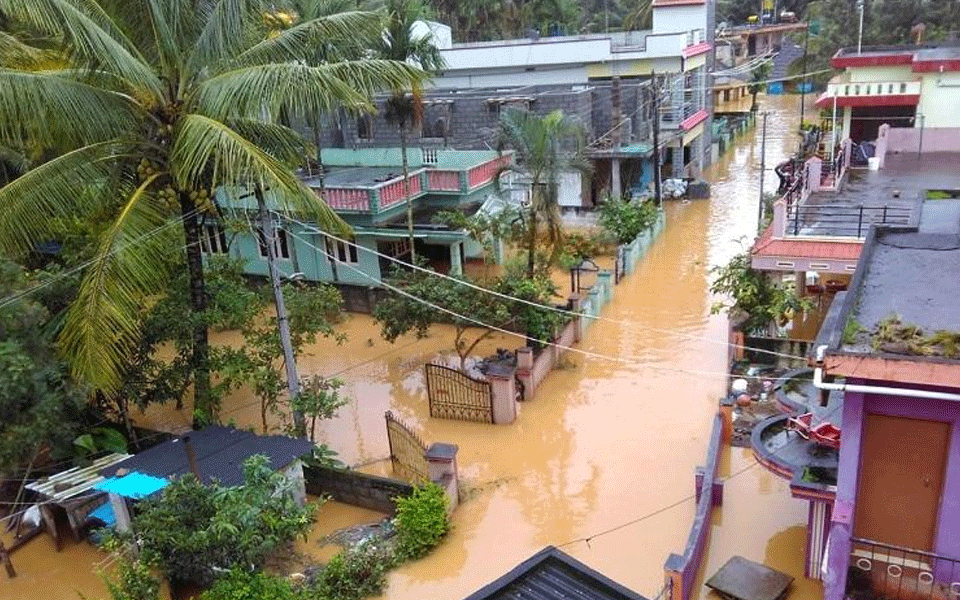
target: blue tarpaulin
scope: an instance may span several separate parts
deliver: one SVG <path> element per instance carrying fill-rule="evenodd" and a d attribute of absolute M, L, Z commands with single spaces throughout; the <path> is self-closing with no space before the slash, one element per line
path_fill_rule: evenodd
<path fill-rule="evenodd" d="M 126 498 L 139 499 L 146 497 L 166 487 L 169 483 L 168 479 L 159 478 L 135 472 L 119 477 L 112 477 L 97 484 L 94 488 L 100 491 L 117 494 Z"/>

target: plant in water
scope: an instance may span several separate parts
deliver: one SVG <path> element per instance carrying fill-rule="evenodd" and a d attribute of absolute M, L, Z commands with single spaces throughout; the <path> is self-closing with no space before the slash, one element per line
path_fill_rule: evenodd
<path fill-rule="evenodd" d="M 359 600 L 368 596 L 376 595 L 382 592 L 386 583 L 386 573 L 396 562 L 394 555 L 386 548 L 374 542 L 367 542 L 335 555 L 308 587 L 307 596 L 318 600 Z"/>
<path fill-rule="evenodd" d="M 404 558 L 415 559 L 424 556 L 432 549 L 437 546 L 442 538 L 449 531 L 449 523 L 447 511 L 448 501 L 445 491 L 434 483 L 416 489 L 413 494 L 405 498 L 397 498 L 397 513 L 394 521 L 397 534 L 396 542 L 398 554 Z"/>
<path fill-rule="evenodd" d="M 159 600 L 161 587 L 159 580 L 154 576 L 147 564 L 139 560 L 135 561 L 125 556 L 119 559 L 116 569 L 112 577 L 104 577 L 104 582 L 107 588 L 111 600 Z"/>
<path fill-rule="evenodd" d="M 602 227 L 616 237 L 618 244 L 629 244 L 638 236 L 652 227 L 656 222 L 658 215 L 658 209 L 653 201 L 628 201 L 618 198 L 609 198 L 599 207 L 599 221 Z"/>
<path fill-rule="evenodd" d="M 238 569 L 234 569 L 216 581 L 214 585 L 199 596 L 198 600 L 297 600 L 298 595 L 289 582 L 284 579 L 262 572 L 250 572 Z"/>

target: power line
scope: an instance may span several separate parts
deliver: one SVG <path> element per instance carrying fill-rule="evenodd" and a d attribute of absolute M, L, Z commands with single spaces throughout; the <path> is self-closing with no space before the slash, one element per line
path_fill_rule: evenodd
<path fill-rule="evenodd" d="M 639 364 L 649 369 L 693 375 L 729 378 L 730 372 L 702 371 L 667 367 L 652 364 L 646 359 L 631 356 L 625 357 L 615 357 L 560 344 L 552 341 L 534 338 L 526 335 L 487 323 L 475 318 L 466 316 L 417 296 L 390 284 L 379 280 L 335 256 L 328 255 L 332 260 L 363 277 L 400 295 L 438 311 L 483 328 L 526 340 L 532 340 L 546 346 L 554 347 L 560 350 L 568 351 L 589 357 L 607 360 L 624 364 L 635 365 Z M 299 240 L 308 246 L 326 255 L 325 251 L 295 233 L 288 232 L 293 237 Z M 545 305 L 536 305 L 540 308 L 546 308 Z M 761 378 L 766 379 L 775 380 L 776 378 Z"/>
<path fill-rule="evenodd" d="M 310 229 L 331 239 L 346 244 L 350 244 L 372 255 L 389 260 L 401 266 L 410 268 L 428 275 L 452 281 L 457 284 L 510 301 L 528 305 L 535 308 L 548 310 L 571 317 L 582 317 L 599 321 L 608 322 L 622 326 L 634 326 L 647 331 L 717 344 L 738 349 L 743 349 L 778 357 L 801 360 L 805 357 L 725 342 L 674 330 L 669 330 L 652 327 L 633 321 L 584 314 L 557 307 L 552 305 L 546 305 L 506 294 L 454 277 L 413 264 L 408 263 L 375 250 L 354 243 L 330 233 L 321 231 L 290 216 L 275 212 L 280 217 L 305 228 Z M 328 254 L 314 245 L 291 233 L 306 244 L 326 254 Z"/>

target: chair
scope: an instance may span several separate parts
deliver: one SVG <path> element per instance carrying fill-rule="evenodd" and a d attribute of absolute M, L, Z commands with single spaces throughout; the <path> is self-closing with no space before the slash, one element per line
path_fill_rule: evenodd
<path fill-rule="evenodd" d="M 789 430 L 796 431 L 801 438 L 810 439 L 811 426 L 813 417 L 813 413 L 805 413 L 794 417 L 788 417 L 787 422 L 787 429 Z"/>

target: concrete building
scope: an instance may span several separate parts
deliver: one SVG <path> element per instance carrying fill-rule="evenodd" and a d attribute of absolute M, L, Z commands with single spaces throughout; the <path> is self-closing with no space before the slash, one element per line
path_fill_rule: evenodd
<path fill-rule="evenodd" d="M 890 140 L 893 150 L 919 149 L 948 151 L 960 148 L 960 80 L 960 46 L 864 46 L 860 52 L 855 48 L 842 48 L 833 56 L 831 63 L 834 68 L 843 69 L 843 73 L 833 78 L 816 103 L 837 123 L 838 141 L 849 138 L 857 143 L 876 140 L 881 123 L 889 123 L 895 130 L 896 138 Z"/>
<path fill-rule="evenodd" d="M 653 7 L 653 26 L 651 30 L 575 36 L 562 36 L 473 43 L 453 43 L 444 25 L 424 23 L 424 31 L 431 30 L 447 66 L 425 93 L 423 122 L 411 136 L 411 144 L 427 148 L 494 149 L 500 110 L 506 106 L 523 107 L 542 115 L 558 109 L 579 118 L 585 127 L 594 166 L 594 181 L 576 181 L 579 175 L 570 173 L 571 188 L 583 191 L 579 200 L 565 200 L 572 206 L 590 206 L 601 193 L 621 194 L 640 188 L 652 179 L 652 135 L 654 96 L 651 75 L 663 75 L 659 120 L 664 176 L 697 176 L 711 160 L 711 125 L 712 101 L 707 74 L 711 66 L 715 8 L 713 0 L 656 0 Z M 323 147 L 349 148 L 398 147 L 399 131 L 383 119 L 383 110 L 375 116 L 334 115 L 322 129 L 321 140 Z"/>
<path fill-rule="evenodd" d="M 355 150 L 325 149 L 322 154 L 326 171 L 324 178 L 306 176 L 303 181 L 320 196 L 353 228 L 354 238 L 348 241 L 333 239 L 309 223 L 286 215 L 278 217 L 275 249 L 282 276 L 336 284 L 341 289 L 348 309 L 366 311 L 375 299 L 367 296 L 367 291 L 378 284 L 392 266 L 390 260 L 380 257 L 377 253 L 397 258 L 408 256 L 410 252 L 406 222 L 406 186 L 402 173 L 402 156 L 399 148 L 369 148 Z M 504 202 L 494 188 L 494 178 L 506 166 L 512 164 L 512 154 L 489 151 L 424 150 L 413 148 L 408 150 L 410 198 L 413 204 L 414 235 L 418 257 L 426 257 L 437 270 L 460 275 L 465 258 L 480 256 L 482 248 L 465 233 L 435 221 L 435 217 L 441 210 L 457 210 L 469 215 L 482 211 L 499 211 Z M 251 227 L 229 235 L 219 223 L 204 225 L 201 241 L 205 254 L 224 254 L 243 260 L 245 274 L 264 277 L 268 275 L 265 241 L 257 226 L 258 210 L 256 200 L 251 192 L 220 189 L 216 200 L 232 218 L 250 223 Z M 269 191 L 264 194 L 268 208 L 275 203 Z"/>
<path fill-rule="evenodd" d="M 827 323 L 817 341 L 815 383 L 821 388 L 843 392 L 842 430 L 835 498 L 822 531 L 825 549 L 822 567 L 826 600 L 838 600 L 870 594 L 891 598 L 951 598 L 960 593 L 960 356 L 957 352 L 957 300 L 960 290 L 960 198 L 927 201 L 918 224 L 911 228 L 877 228 L 868 236 L 849 293 L 837 295 Z M 834 378 L 843 378 L 832 383 L 819 383 Z"/>

